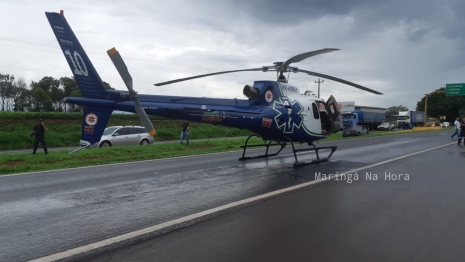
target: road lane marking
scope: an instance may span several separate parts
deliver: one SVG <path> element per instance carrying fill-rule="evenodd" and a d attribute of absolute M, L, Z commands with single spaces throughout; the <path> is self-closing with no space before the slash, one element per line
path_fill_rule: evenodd
<path fill-rule="evenodd" d="M 377 163 L 354 169 L 344 172 L 332 175 L 328 179 L 322 180 L 315 180 L 298 185 L 275 191 L 224 205 L 194 214 L 135 231 L 124 234 L 93 243 L 71 249 L 32 260 L 30 262 L 42 262 L 82 258 L 129 245 L 141 242 L 177 230 L 194 225 L 198 223 L 251 205 L 260 203 L 264 201 L 293 191 L 311 186 L 322 182 L 326 182 L 342 175 L 352 174 L 356 172 L 399 160 L 441 148 L 455 144 L 454 142 L 394 158 Z"/>
<path fill-rule="evenodd" d="M 409 137 L 407 138 L 393 139 L 396 141 L 403 140 L 407 140 L 412 138 L 413 137 Z"/>

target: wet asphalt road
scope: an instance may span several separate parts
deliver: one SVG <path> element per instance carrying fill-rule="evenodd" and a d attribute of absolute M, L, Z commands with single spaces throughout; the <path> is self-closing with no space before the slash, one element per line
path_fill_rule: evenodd
<path fill-rule="evenodd" d="M 443 148 L 364 170 L 359 172 L 359 180 L 349 182 L 347 178 L 329 182 L 297 192 L 276 198 L 153 239 L 142 243 L 97 256 L 89 260 L 97 262 L 118 261 L 358 261 L 464 261 L 465 206 L 463 204 L 465 197 L 465 173 L 460 171 L 464 169 L 465 150 L 453 145 Z M 374 173 L 381 175 L 374 181 Z M 391 174 L 405 174 L 395 177 Z M 371 172 L 372 176 L 367 176 L 367 172 Z"/>
<path fill-rule="evenodd" d="M 286 168 L 294 162 L 289 150 L 281 152 L 283 156 L 266 160 L 262 159 L 241 162 L 233 161 L 240 156 L 242 152 L 235 152 L 123 164 L 45 172 L 15 176 L 0 176 L 0 261 L 22 261 L 51 254 L 125 233 L 239 200 L 313 180 L 315 172 L 330 173 L 341 172 L 410 153 L 449 143 L 449 131 L 430 132 L 330 142 L 321 145 L 338 145 L 339 147 L 330 162 L 298 169 Z M 416 165 L 421 172 L 428 173 L 431 169 L 421 165 Z M 460 173 L 458 169 L 447 168 L 445 173 Z M 326 199 L 324 195 L 317 195 L 322 203 Z M 455 145 L 449 147 L 456 151 L 460 150 Z M 448 157 L 443 161 L 451 161 Z"/>

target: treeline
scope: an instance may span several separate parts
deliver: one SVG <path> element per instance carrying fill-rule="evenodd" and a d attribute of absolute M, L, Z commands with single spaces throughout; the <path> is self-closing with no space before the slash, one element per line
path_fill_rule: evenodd
<path fill-rule="evenodd" d="M 0 74 L 0 111 L 12 111 L 17 112 L 21 111 L 32 112 L 78 112 L 81 110 L 79 106 L 65 103 L 64 98 L 69 97 L 81 97 L 82 95 L 76 82 L 73 77 L 62 77 L 58 79 L 48 76 L 46 76 L 37 82 L 33 81 L 28 85 L 27 85 L 22 77 L 16 79 L 14 75 L 4 74 Z M 111 87 L 108 83 L 103 82 L 106 86 L 106 87 L 111 89 Z"/>

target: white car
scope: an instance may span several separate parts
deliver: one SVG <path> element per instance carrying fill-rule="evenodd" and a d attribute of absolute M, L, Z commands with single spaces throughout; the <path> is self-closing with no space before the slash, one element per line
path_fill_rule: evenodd
<path fill-rule="evenodd" d="M 381 123 L 378 127 L 378 130 L 383 131 L 390 131 L 394 130 L 395 127 L 394 124 L 388 123 L 389 122 L 385 122 Z"/>
<path fill-rule="evenodd" d="M 144 127 L 140 126 L 112 126 L 105 129 L 101 138 L 99 142 L 94 144 L 89 147 L 107 147 L 129 145 L 145 145 L 150 144 L 154 142 L 154 138 L 150 135 Z M 81 140 L 80 143 L 81 146 L 88 146 L 89 142 Z"/>

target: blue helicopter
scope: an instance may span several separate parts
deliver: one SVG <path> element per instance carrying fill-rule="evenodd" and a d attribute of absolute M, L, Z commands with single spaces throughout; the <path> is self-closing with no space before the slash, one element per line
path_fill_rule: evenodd
<path fill-rule="evenodd" d="M 250 130 L 253 134 L 246 139 L 240 160 L 276 156 L 290 143 L 295 159 L 294 167 L 328 161 L 338 146 L 316 147 L 314 142 L 342 130 L 342 118 L 335 99 L 332 95 L 326 102 L 322 99 L 312 96 L 301 95 L 299 88 L 288 83 L 284 74 L 289 72 L 306 74 L 336 81 L 376 94 L 381 93 L 354 83 L 334 77 L 289 66 L 310 57 L 338 50 L 330 47 L 297 55 L 284 62 L 276 62 L 272 65 L 255 68 L 217 72 L 189 77 L 156 84 L 160 86 L 214 75 L 248 71 L 277 72 L 277 81 L 255 81 L 253 85 L 244 85 L 243 93 L 247 99 L 228 99 L 149 95 L 139 94 L 134 90 L 131 76 L 121 56 L 115 48 L 106 51 L 129 90 L 111 90 L 105 86 L 64 16 L 63 11 L 59 13 L 46 12 L 46 16 L 82 93 L 82 97 L 67 97 L 65 102 L 84 106 L 81 140 L 85 148 L 99 142 L 113 110 L 133 112 L 137 114 L 150 135 L 155 135 L 156 131 L 147 115 L 162 116 L 168 118 L 201 122 Z M 299 162 L 296 153 L 301 151 L 315 151 L 317 158 L 307 162 Z M 248 147 L 266 147 L 265 154 L 251 157 L 244 156 Z M 260 137 L 264 140 L 264 144 L 252 145 L 248 144 L 249 139 L 254 136 Z M 324 149 L 330 150 L 328 157 L 320 157 L 318 151 Z M 294 143 L 309 144 L 308 148 L 296 149 Z M 276 145 L 281 147 L 274 153 L 269 153 L 269 148 Z"/>

